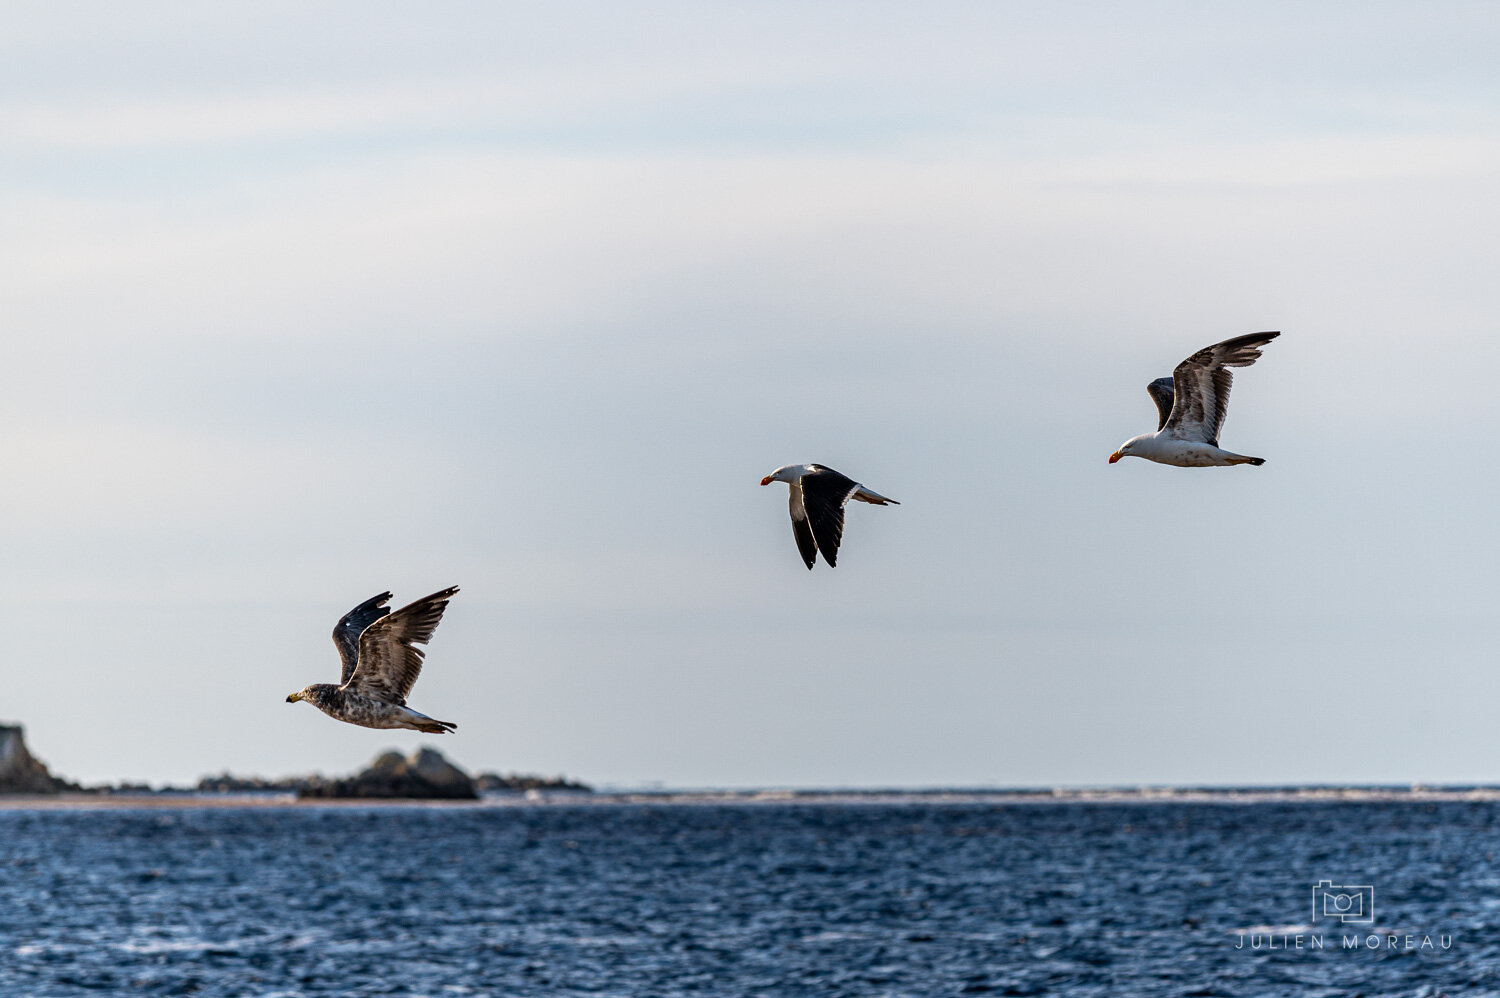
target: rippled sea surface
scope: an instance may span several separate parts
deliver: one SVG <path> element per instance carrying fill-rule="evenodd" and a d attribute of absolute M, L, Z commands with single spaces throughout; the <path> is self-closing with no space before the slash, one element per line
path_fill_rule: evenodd
<path fill-rule="evenodd" d="M 1500 995 L 1500 806 L 1495 803 L 905 803 L 602 803 L 523 806 L 214 807 L 0 811 L 0 994 L 8 996 L 136 995 L 1099 995 Z M 1313 922 L 1313 887 L 1324 880 L 1373 888 L 1374 923 Z"/>

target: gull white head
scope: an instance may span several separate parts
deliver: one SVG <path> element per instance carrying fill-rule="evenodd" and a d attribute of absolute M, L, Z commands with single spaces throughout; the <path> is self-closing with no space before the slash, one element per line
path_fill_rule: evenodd
<path fill-rule="evenodd" d="M 802 464 L 784 466 L 777 469 L 760 481 L 761 486 L 765 486 L 777 481 L 794 484 L 811 470 L 810 466 Z"/>
<path fill-rule="evenodd" d="M 1132 438 L 1120 446 L 1108 459 L 1108 463 L 1112 464 L 1118 462 L 1121 458 L 1131 456 L 1143 456 L 1142 451 L 1148 449 L 1147 441 L 1154 441 L 1155 434 L 1143 434 Z"/>

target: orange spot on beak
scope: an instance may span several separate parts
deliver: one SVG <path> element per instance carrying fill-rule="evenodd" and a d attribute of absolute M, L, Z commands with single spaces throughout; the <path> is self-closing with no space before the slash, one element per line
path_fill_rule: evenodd
<path fill-rule="evenodd" d="M 771 483 L 773 479 L 771 476 L 764 476 L 760 482 L 760 486 L 765 486 Z"/>
<path fill-rule="evenodd" d="M 1115 451 L 1108 459 L 1108 463 L 1111 464 L 1116 463 L 1122 456 L 1121 452 Z"/>

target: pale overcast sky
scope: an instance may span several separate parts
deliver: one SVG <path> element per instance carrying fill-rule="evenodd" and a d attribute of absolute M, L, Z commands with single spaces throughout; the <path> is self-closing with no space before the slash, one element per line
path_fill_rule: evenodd
<path fill-rule="evenodd" d="M 6 4 L 0 23 L 1 621 L 9 638 L 0 711 L 56 771 L 83 780 L 190 781 L 206 773 L 349 772 L 389 745 L 409 749 L 433 738 L 343 726 L 284 695 L 338 675 L 330 628 L 347 608 L 389 587 L 399 603 L 458 584 L 412 705 L 460 726 L 440 747 L 467 768 L 559 772 L 613 785 L 977 785 L 1500 780 L 1495 639 L 1500 205 L 1500 8 L 1488 4 L 270 3 Z M 1156 418 L 1143 387 L 1196 349 L 1234 334 L 1284 331 L 1237 383 L 1222 443 L 1268 459 L 1264 468 L 1186 470 L 1105 458 Z M 803 569 L 787 522 L 785 487 L 756 487 L 779 464 L 825 462 L 903 503 L 851 509 L 839 568 Z"/>

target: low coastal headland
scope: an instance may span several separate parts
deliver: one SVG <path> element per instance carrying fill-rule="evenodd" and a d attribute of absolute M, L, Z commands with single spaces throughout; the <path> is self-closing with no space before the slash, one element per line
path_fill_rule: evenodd
<path fill-rule="evenodd" d="M 1500 785 L 1380 785 L 1008 787 L 678 789 L 659 787 L 648 789 L 610 788 L 601 791 L 564 777 L 486 773 L 472 777 L 431 748 L 421 748 L 406 757 L 392 750 L 381 754 L 362 772 L 345 777 L 310 775 L 270 779 L 223 774 L 204 777 L 191 787 L 156 787 L 127 783 L 86 787 L 55 776 L 27 750 L 20 725 L 0 724 L 0 807 L 66 806 L 248 806 L 271 803 L 398 800 L 484 801 L 503 804 L 555 803 L 720 805 L 835 804 L 1175 804 L 1500 802 Z"/>
<path fill-rule="evenodd" d="M 475 800 L 484 794 L 552 791 L 582 793 L 593 792 L 589 785 L 559 776 L 554 777 L 486 772 L 473 777 L 432 748 L 422 747 L 406 757 L 392 750 L 379 755 L 364 771 L 345 777 L 330 777 L 317 774 L 271 779 L 237 776 L 227 773 L 201 778 L 195 786 L 154 788 L 147 785 L 127 783 L 86 786 L 55 776 L 28 750 L 21 725 L 0 723 L 0 794 L 38 796 L 73 794 L 104 796 L 120 795 L 247 794 L 293 794 L 300 799 L 424 799 Z"/>

